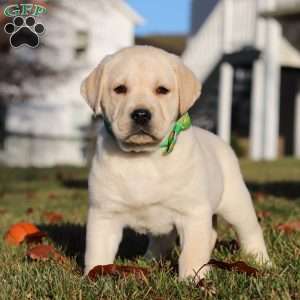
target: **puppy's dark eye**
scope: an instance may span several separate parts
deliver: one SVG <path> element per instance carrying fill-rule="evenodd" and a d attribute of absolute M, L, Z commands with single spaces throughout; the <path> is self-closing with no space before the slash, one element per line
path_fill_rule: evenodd
<path fill-rule="evenodd" d="M 157 86 L 156 93 L 156 94 L 165 95 L 169 93 L 170 91 L 169 89 L 163 86 L 159 86 L 158 88 Z"/>
<path fill-rule="evenodd" d="M 114 91 L 118 94 L 126 94 L 127 92 L 127 87 L 124 85 L 120 85 L 116 87 L 115 86 Z"/>

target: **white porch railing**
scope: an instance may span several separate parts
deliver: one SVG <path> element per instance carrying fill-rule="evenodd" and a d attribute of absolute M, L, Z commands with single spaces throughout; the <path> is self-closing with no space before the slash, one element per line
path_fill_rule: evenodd
<path fill-rule="evenodd" d="M 234 67 L 226 62 L 221 63 L 220 70 L 216 70 L 224 54 L 237 52 L 245 47 L 250 46 L 260 49 L 261 53 L 260 59 L 255 62 L 253 70 L 253 80 L 251 96 L 251 126 L 250 130 L 251 150 L 251 157 L 255 159 L 273 159 L 277 157 L 279 126 L 280 80 L 281 66 L 289 66 L 296 67 L 300 66 L 300 57 L 298 48 L 293 47 L 292 40 L 285 39 L 280 22 L 276 20 L 276 16 L 298 13 L 300 12 L 300 0 L 201 0 L 204 12 L 200 11 L 200 0 L 195 0 L 193 4 L 198 4 L 199 15 L 195 11 L 192 16 L 201 18 L 194 24 L 202 24 L 198 31 L 194 27 L 192 32 L 196 32 L 190 39 L 183 57 L 184 61 L 195 73 L 202 82 L 206 80 L 212 70 L 218 71 L 220 75 L 218 94 L 218 111 L 217 132 L 225 141 L 230 142 L 233 79 Z M 291 35 L 297 36 L 297 29 L 290 25 Z M 299 140 L 294 150 L 299 154 Z M 294 115 L 298 126 L 300 122 L 297 117 L 299 113 Z M 287 37 L 289 32 L 286 28 L 284 33 Z M 211 12 L 205 15 L 205 9 Z M 211 3 L 216 4 L 213 8 Z M 215 81 L 213 86 L 217 86 Z M 299 134 L 298 130 L 295 137 Z"/>
<path fill-rule="evenodd" d="M 223 15 L 223 4 L 221 0 L 216 6 L 212 12 L 212 13 L 194 36 L 189 39 L 188 45 L 183 55 L 183 59 L 186 64 L 192 69 L 201 81 L 204 81 L 215 65 L 220 58 L 223 52 L 222 41 L 223 29 L 222 31 Z"/>
<path fill-rule="evenodd" d="M 255 39 L 256 17 L 257 10 L 255 0 L 220 0 L 205 21 L 197 33 L 189 40 L 187 48 L 183 55 L 183 59 L 188 66 L 192 69 L 201 81 L 204 81 L 220 60 L 223 54 L 227 52 L 237 51 L 245 46 L 254 45 Z"/>
<path fill-rule="evenodd" d="M 232 0 L 232 16 L 233 16 L 231 32 L 232 42 L 232 50 L 237 51 L 241 48 L 246 46 L 253 45 L 255 40 L 256 18 L 257 11 L 256 8 L 256 0 Z"/>

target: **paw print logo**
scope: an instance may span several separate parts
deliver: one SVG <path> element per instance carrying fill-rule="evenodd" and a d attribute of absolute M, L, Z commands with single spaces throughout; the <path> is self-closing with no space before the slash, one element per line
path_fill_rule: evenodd
<path fill-rule="evenodd" d="M 7 23 L 4 28 L 5 32 L 10 35 L 10 42 L 11 46 L 17 48 L 21 46 L 28 46 L 32 48 L 36 48 L 39 44 L 40 36 L 44 34 L 45 30 L 44 25 L 40 23 L 36 23 L 35 18 L 31 16 L 25 17 L 18 16 L 14 18 L 12 23 Z"/>

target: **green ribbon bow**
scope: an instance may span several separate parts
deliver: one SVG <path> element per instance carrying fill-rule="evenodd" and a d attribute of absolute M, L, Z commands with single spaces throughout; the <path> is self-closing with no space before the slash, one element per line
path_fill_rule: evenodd
<path fill-rule="evenodd" d="M 191 127 L 191 119 L 188 113 L 185 113 L 177 120 L 172 129 L 170 133 L 160 145 L 160 148 L 162 148 L 164 154 L 168 154 L 172 152 L 176 143 L 177 139 L 178 136 L 180 132 L 185 130 Z"/>

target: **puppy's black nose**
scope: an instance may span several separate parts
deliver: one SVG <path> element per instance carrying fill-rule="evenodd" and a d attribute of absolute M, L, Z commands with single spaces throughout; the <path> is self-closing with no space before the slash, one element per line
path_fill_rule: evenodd
<path fill-rule="evenodd" d="M 136 109 L 131 113 L 131 117 L 134 122 L 139 125 L 145 125 L 150 121 L 152 116 L 150 111 L 146 109 Z"/>

